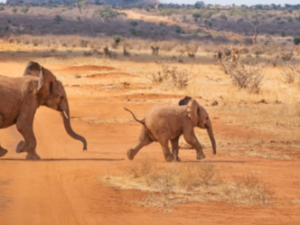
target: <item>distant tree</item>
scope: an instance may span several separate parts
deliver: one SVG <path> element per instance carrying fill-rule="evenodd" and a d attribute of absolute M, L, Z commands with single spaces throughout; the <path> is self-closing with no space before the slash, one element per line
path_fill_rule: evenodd
<path fill-rule="evenodd" d="M 296 38 L 298 37 L 294 38 L 293 42 L 295 45 L 299 45 L 300 43 L 300 38 Z"/>
<path fill-rule="evenodd" d="M 254 30 L 253 39 L 253 44 L 256 44 L 257 43 L 258 27 L 260 24 L 263 18 L 262 14 L 258 14 L 258 13 L 256 10 L 254 16 L 250 19 L 251 18 L 247 18 L 247 21 L 252 25 Z"/>
<path fill-rule="evenodd" d="M 12 10 L 13 13 L 16 13 L 18 11 L 17 8 L 14 7 Z"/>
<path fill-rule="evenodd" d="M 160 5 L 160 0 L 146 0 L 147 4 L 155 8 L 156 11 L 158 11 L 159 3 Z"/>
<path fill-rule="evenodd" d="M 24 7 L 19 10 L 25 14 L 29 11 L 29 7 L 27 6 Z"/>
<path fill-rule="evenodd" d="M 202 16 L 200 12 L 196 12 L 192 14 L 193 19 L 194 17 L 195 24 L 197 22 L 200 17 L 201 19 L 201 15 Z"/>
<path fill-rule="evenodd" d="M 82 12 L 82 9 L 88 4 L 88 0 L 72 0 L 75 2 L 76 6 L 78 9 L 79 14 L 83 13 Z"/>
<path fill-rule="evenodd" d="M 202 1 L 197 1 L 194 5 L 195 8 L 198 9 L 203 8 L 201 7 L 205 6 L 205 3 Z"/>
<path fill-rule="evenodd" d="M 55 21 L 53 22 L 57 24 L 61 23 L 62 19 L 62 17 L 58 15 L 56 15 L 53 20 Z"/>

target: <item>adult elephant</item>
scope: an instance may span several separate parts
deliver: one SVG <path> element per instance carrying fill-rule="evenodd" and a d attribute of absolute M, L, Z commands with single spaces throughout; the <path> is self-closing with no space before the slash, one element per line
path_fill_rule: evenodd
<path fill-rule="evenodd" d="M 190 99 L 187 105 L 176 106 L 166 105 L 162 105 L 156 106 L 149 110 L 142 120 L 138 120 L 135 116 L 133 112 L 125 108 L 128 111 L 133 115 L 134 119 L 143 125 L 140 135 L 138 144 L 133 148 L 129 149 L 127 152 L 127 156 L 131 161 L 141 148 L 149 144 L 154 141 L 156 141 L 160 143 L 162 147 L 164 155 L 166 161 L 180 161 L 178 154 L 178 141 L 182 133 L 185 140 L 196 149 L 197 159 L 201 159 L 205 158 L 201 145 L 195 136 L 194 127 L 206 129 L 211 141 L 214 155 L 216 152 L 216 144 L 213 132 L 212 125 L 207 112 L 203 107 L 199 105 L 195 99 Z M 172 155 L 170 152 L 168 145 L 168 141 L 171 141 L 172 149 Z"/>
<path fill-rule="evenodd" d="M 85 138 L 75 133 L 72 128 L 70 122 L 70 114 L 67 96 L 62 83 L 56 79 L 52 72 L 35 62 L 29 62 L 26 67 L 23 77 L 12 78 L 0 76 L 0 129 L 6 128 L 15 124 L 18 130 L 24 138 L 24 141 L 20 141 L 16 150 L 18 153 L 23 152 L 27 152 L 26 159 L 36 160 L 40 158 L 36 152 L 36 139 L 33 130 L 33 124 L 34 116 L 38 107 L 42 105 L 51 108 L 60 112 L 63 118 L 64 126 L 67 132 L 71 137 L 80 141 L 83 143 L 83 150 L 87 150 L 87 143 Z M 0 157 L 4 156 L 8 151 L 0 146 Z"/>

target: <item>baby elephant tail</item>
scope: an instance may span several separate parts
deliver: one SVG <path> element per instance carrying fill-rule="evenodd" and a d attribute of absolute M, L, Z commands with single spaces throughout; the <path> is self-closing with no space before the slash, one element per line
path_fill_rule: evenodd
<path fill-rule="evenodd" d="M 130 110 L 124 107 L 125 110 L 131 113 L 134 119 L 138 122 L 145 126 L 145 122 L 142 120 L 137 119 L 134 113 Z"/>

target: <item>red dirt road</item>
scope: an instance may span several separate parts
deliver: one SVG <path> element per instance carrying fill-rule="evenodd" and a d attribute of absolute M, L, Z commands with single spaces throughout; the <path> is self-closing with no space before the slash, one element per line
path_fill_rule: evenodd
<path fill-rule="evenodd" d="M 85 88 L 67 86 L 72 119 L 73 130 L 86 137 L 88 144 L 88 151 L 83 153 L 81 142 L 71 139 L 64 130 L 61 117 L 57 112 L 43 107 L 39 108 L 35 118 L 34 129 L 38 141 L 37 153 L 42 157 L 40 161 L 25 161 L 25 154 L 17 154 L 14 150 L 21 137 L 14 127 L 0 131 L 1 145 L 9 150 L 8 154 L 0 159 L 0 225 L 19 225 L 23 224 L 38 225 L 64 225 L 135 224 L 139 225 L 158 224 L 233 224 L 296 225 L 300 224 L 300 206 L 298 202 L 300 198 L 300 161 L 299 157 L 292 160 L 282 160 L 241 157 L 228 157 L 225 153 L 226 149 L 219 148 L 217 156 L 213 156 L 210 150 L 205 150 L 206 158 L 202 162 L 215 164 L 219 170 L 227 174 L 254 172 L 272 186 L 275 194 L 270 205 L 262 206 L 238 206 L 221 202 L 194 202 L 175 205 L 170 207 L 170 211 L 166 212 L 161 208 L 150 208 L 135 203 L 144 197 L 146 193 L 136 190 L 121 190 L 103 185 L 98 177 L 109 174 L 117 175 L 122 174 L 124 166 L 138 162 L 146 158 L 150 157 L 163 166 L 172 165 L 164 162 L 159 145 L 154 143 L 144 148 L 136 157 L 134 161 L 126 160 L 126 150 L 135 144 L 140 128 L 140 124 L 128 122 L 132 117 L 122 109 L 125 106 L 135 111 L 139 117 L 152 105 L 162 103 L 158 95 L 141 96 L 151 101 L 127 101 L 128 94 L 125 89 L 109 92 L 101 91 L 101 96 L 91 96 L 87 99 L 90 92 Z M 184 163 L 197 163 L 194 151 L 180 150 L 180 156 Z M 225 129 L 230 129 L 219 121 L 214 127 L 216 138 Z M 175 102 L 178 96 L 172 96 Z M 236 132 L 232 129 L 230 133 Z"/>

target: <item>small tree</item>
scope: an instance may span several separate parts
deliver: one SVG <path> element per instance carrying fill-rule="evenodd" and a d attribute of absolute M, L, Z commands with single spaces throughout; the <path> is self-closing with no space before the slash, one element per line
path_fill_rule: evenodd
<path fill-rule="evenodd" d="M 197 22 L 200 17 L 201 19 L 201 15 L 200 12 L 196 12 L 192 14 L 192 17 L 194 18 L 195 24 Z"/>
<path fill-rule="evenodd" d="M 295 45 L 299 45 L 300 43 L 300 38 L 295 37 L 293 41 L 293 42 Z"/>
<path fill-rule="evenodd" d="M 58 15 L 57 14 L 54 18 L 54 22 L 57 24 L 58 24 L 62 21 L 62 17 Z"/>
<path fill-rule="evenodd" d="M 155 8 L 156 12 L 158 11 L 159 3 L 160 5 L 160 0 L 146 0 L 146 1 L 148 4 L 149 5 Z"/>
<path fill-rule="evenodd" d="M 25 14 L 29 11 L 29 7 L 27 6 L 24 7 L 19 10 Z"/>
<path fill-rule="evenodd" d="M 247 18 L 249 19 L 247 21 L 252 25 L 254 30 L 253 39 L 253 44 L 256 44 L 257 43 L 258 27 L 262 19 L 262 15 L 257 13 L 257 12 L 256 10 L 255 14 L 252 19 Z"/>

